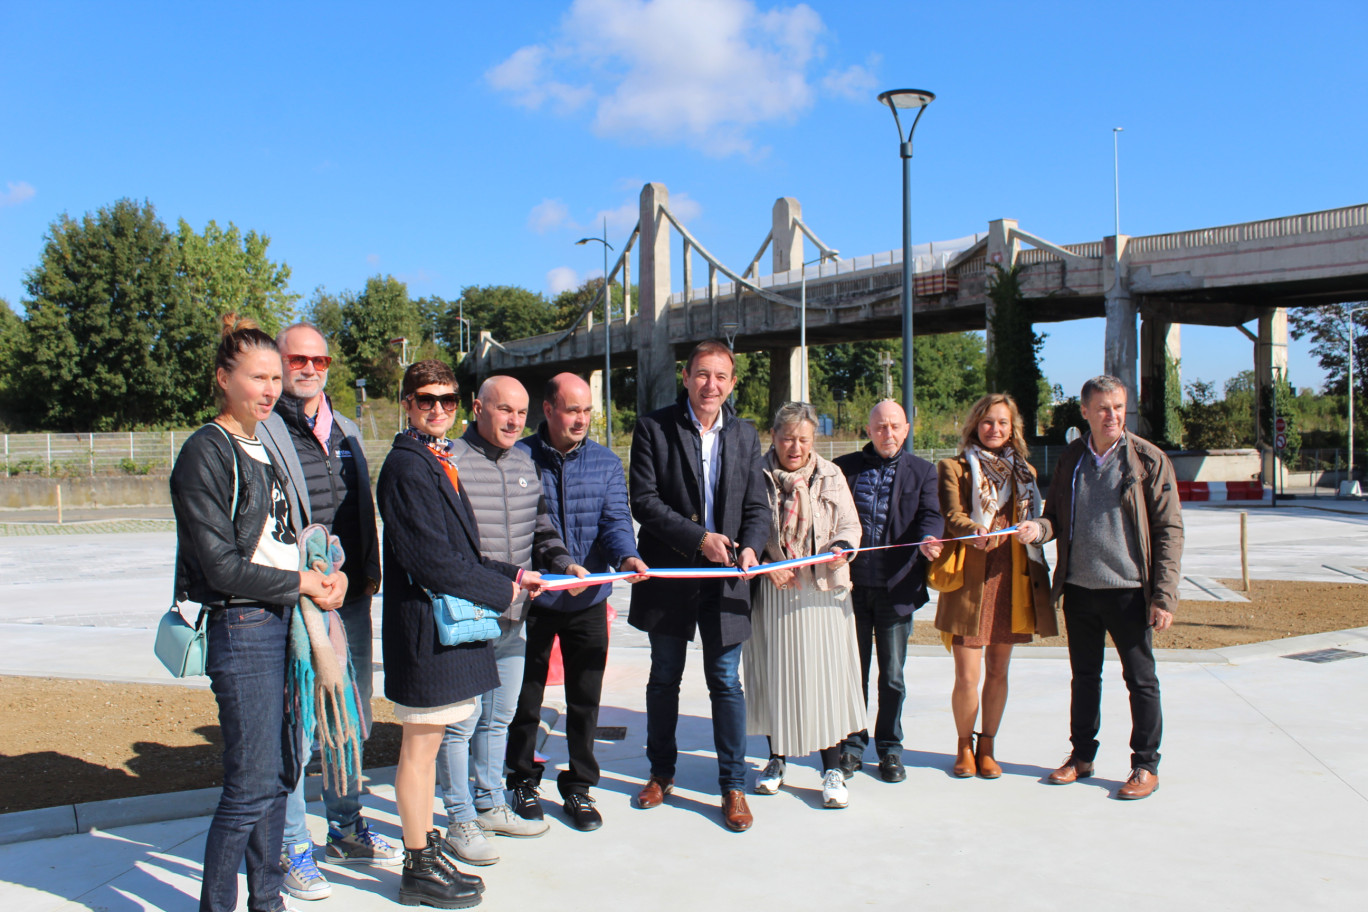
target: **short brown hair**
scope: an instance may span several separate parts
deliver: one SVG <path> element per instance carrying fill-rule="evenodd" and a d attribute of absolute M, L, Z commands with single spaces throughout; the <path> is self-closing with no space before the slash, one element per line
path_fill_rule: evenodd
<path fill-rule="evenodd" d="M 962 454 L 972 445 L 978 445 L 977 427 L 992 407 L 1001 403 L 1008 408 L 1011 420 L 1011 433 L 1009 439 L 1009 444 L 1021 459 L 1025 460 L 1030 455 L 1023 433 L 1023 420 L 1017 405 L 1011 395 L 1004 393 L 990 393 L 980 398 L 972 407 L 962 430 L 960 453 Z"/>
<path fill-rule="evenodd" d="M 406 369 L 401 386 L 401 398 L 409 398 L 420 388 L 431 385 L 450 385 L 456 393 L 460 391 L 454 372 L 450 366 L 443 362 L 433 359 L 414 362 Z"/>
<path fill-rule="evenodd" d="M 1086 381 L 1082 388 L 1080 400 L 1081 404 L 1087 404 L 1094 393 L 1109 393 L 1119 390 L 1128 395 L 1126 387 L 1120 379 L 1110 375 L 1099 375 Z"/>
<path fill-rule="evenodd" d="M 735 369 L 735 356 L 733 350 L 724 342 L 713 338 L 699 343 L 691 352 L 686 361 L 684 370 L 686 374 L 691 373 L 693 365 L 698 358 L 708 355 L 723 355 L 732 363 L 733 373 Z"/>

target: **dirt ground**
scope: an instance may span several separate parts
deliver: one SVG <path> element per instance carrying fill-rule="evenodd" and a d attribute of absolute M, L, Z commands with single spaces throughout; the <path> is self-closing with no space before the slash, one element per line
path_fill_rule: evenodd
<path fill-rule="evenodd" d="M 0 813 L 105 799 L 202 788 L 221 784 L 221 743 L 214 699 L 207 689 L 21 677 L 0 677 Z M 1368 626 L 1368 589 L 1360 585 L 1255 580 L 1251 603 L 1182 602 L 1173 628 L 1154 637 L 1157 648 L 1210 649 L 1313 633 Z M 396 763 L 400 731 L 387 700 L 374 701 L 375 728 L 366 747 L 366 766 L 387 766 Z M 940 639 L 928 620 L 915 623 L 914 643 L 937 643 Z M 1039 645 L 1064 645 L 1063 636 L 1040 641 Z M 1238 592 L 1239 581 L 1221 581 Z"/>

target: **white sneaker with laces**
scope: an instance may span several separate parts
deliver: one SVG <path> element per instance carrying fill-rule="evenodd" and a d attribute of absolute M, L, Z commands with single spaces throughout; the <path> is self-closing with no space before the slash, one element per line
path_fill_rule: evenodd
<path fill-rule="evenodd" d="M 521 838 L 539 837 L 549 831 L 549 823 L 543 819 L 537 820 L 529 820 L 516 816 L 505 803 L 483 811 L 477 811 L 477 822 L 487 835 L 497 835 Z"/>
<path fill-rule="evenodd" d="M 824 772 L 822 787 L 823 807 L 833 809 L 841 809 L 848 807 L 849 794 L 842 771 L 838 767 Z"/>
<path fill-rule="evenodd" d="M 771 757 L 767 765 L 755 783 L 754 790 L 757 795 L 775 795 L 783 783 L 786 770 L 786 762 L 783 757 Z"/>

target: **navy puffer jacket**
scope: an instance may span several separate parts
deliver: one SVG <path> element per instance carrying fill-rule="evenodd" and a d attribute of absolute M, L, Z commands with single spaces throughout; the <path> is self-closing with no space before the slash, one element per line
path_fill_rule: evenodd
<path fill-rule="evenodd" d="M 575 562 L 596 574 L 618 567 L 625 558 L 638 557 L 631 520 L 623 463 L 608 448 L 587 439 L 568 454 L 561 454 L 549 441 L 544 423 L 537 433 L 520 441 L 516 446 L 527 450 L 538 468 L 542 490 L 552 522 Z M 576 611 L 596 604 L 609 596 L 612 585 L 603 583 L 575 596 L 563 591 L 546 592 L 537 598 L 533 607 L 538 610 Z"/>

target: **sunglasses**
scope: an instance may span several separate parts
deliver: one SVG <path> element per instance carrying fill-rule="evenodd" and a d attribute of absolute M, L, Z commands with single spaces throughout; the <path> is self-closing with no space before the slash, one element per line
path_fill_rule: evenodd
<path fill-rule="evenodd" d="M 316 371 L 323 372 L 328 370 L 332 360 L 331 356 L 315 356 L 287 355 L 282 358 L 288 368 L 296 371 L 304 369 L 307 364 L 312 363 Z"/>
<path fill-rule="evenodd" d="M 409 396 L 410 401 L 414 402 L 420 411 L 432 411 L 439 402 L 445 412 L 454 412 L 458 404 L 458 396 L 454 394 L 436 395 L 419 393 Z"/>

